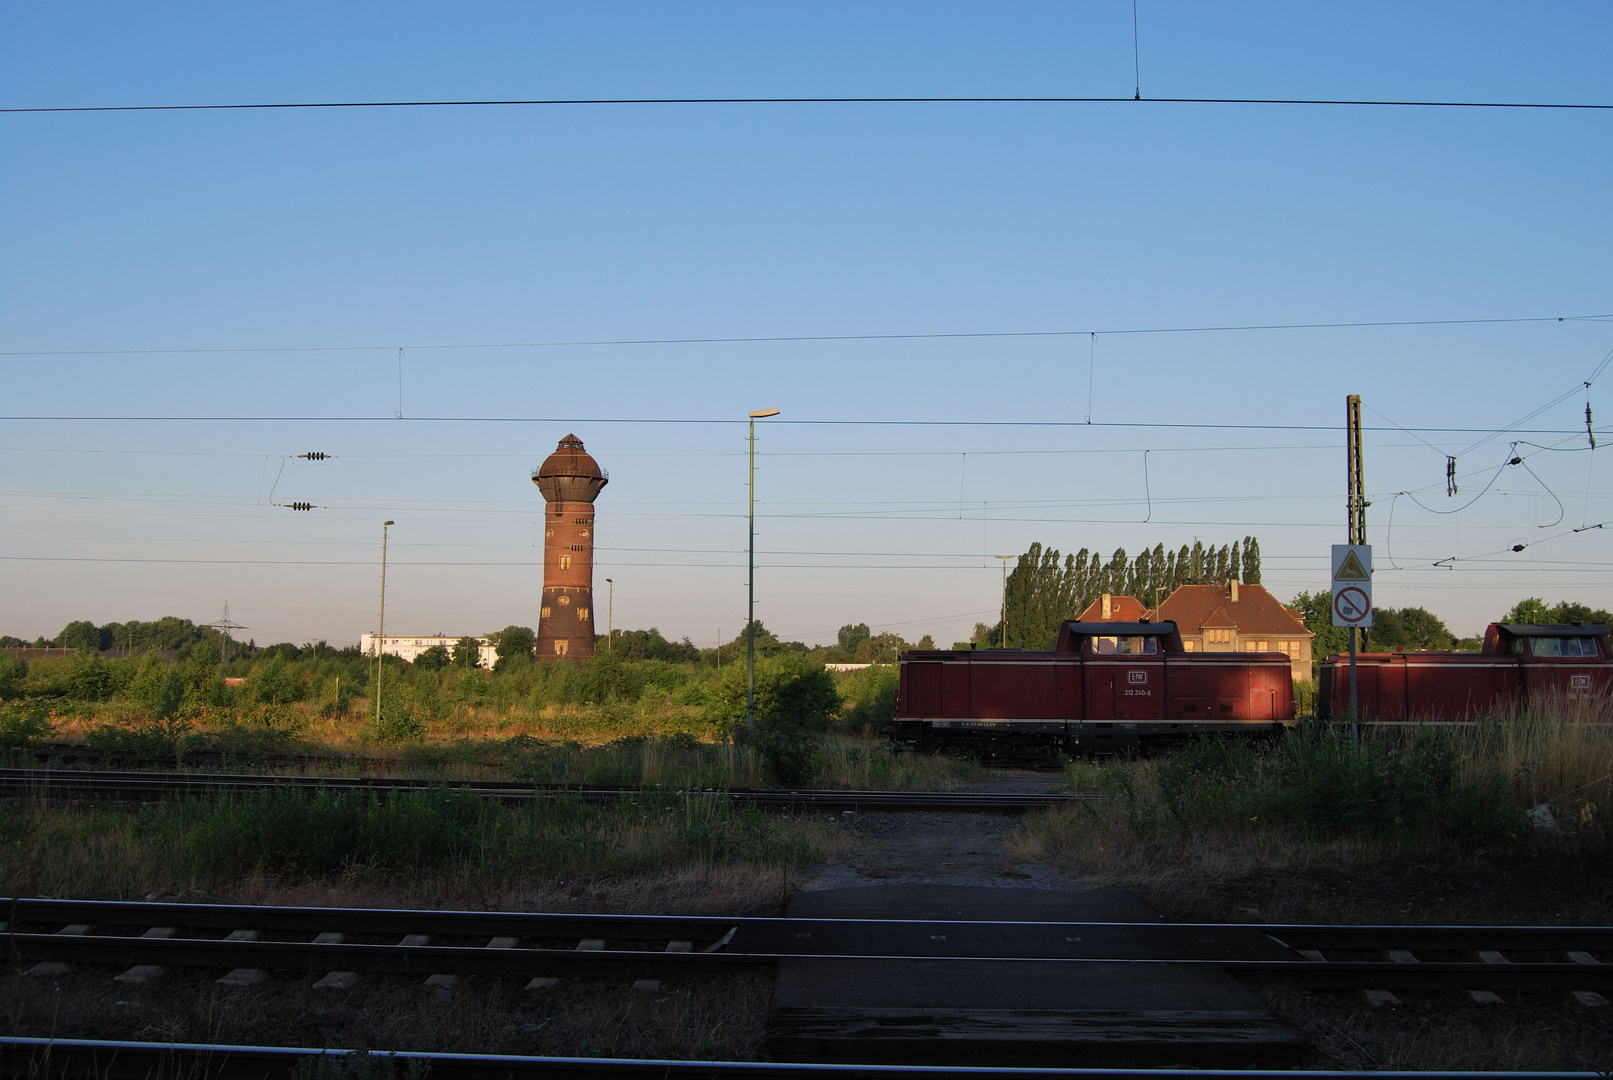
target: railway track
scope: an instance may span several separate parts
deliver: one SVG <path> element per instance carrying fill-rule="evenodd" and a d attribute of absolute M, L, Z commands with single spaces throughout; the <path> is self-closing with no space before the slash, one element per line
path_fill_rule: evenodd
<path fill-rule="evenodd" d="M 520 804 L 565 796 L 601 803 L 648 792 L 663 793 L 667 791 L 627 785 L 558 785 L 368 777 L 323 777 L 139 771 L 13 768 L 0 770 L 0 797 L 70 799 L 101 798 L 142 801 L 265 791 L 368 793 L 379 795 L 447 789 L 509 804 Z M 1020 813 L 1104 798 L 1096 795 L 1070 795 L 725 788 L 700 790 L 689 794 L 728 799 L 745 806 L 806 812 L 885 811 L 926 811 Z"/>
<path fill-rule="evenodd" d="M 277 977 L 319 975 L 319 986 L 350 988 L 363 972 L 423 976 L 441 987 L 464 975 L 528 978 L 528 988 L 543 989 L 559 977 L 594 976 L 638 978 L 694 977 L 801 956 L 852 960 L 937 959 L 1003 962 L 1206 966 L 1306 987 L 1390 992 L 1399 989 L 1467 991 L 1474 996 L 1521 989 L 1577 991 L 1583 1004 L 1603 1004 L 1597 991 L 1613 989 L 1613 927 L 1455 927 L 987 922 L 676 917 L 138 903 L 17 898 L 0 902 L 6 921 L 0 941 L 32 975 L 64 974 L 71 965 L 124 968 L 115 978 L 128 984 L 152 980 L 175 968 L 220 971 L 225 985 L 253 985 Z"/>
<path fill-rule="evenodd" d="M 979 1080 L 1054 1078 L 1077 1080 L 1377 1080 L 1456 1080 L 1492 1076 L 1515 1080 L 1596 1080 L 1606 1074 L 1535 1071 L 1498 1074 L 1379 1071 L 1374 1072 L 1198 1069 L 1089 1069 L 828 1064 L 538 1057 L 419 1052 L 379 1055 L 394 1076 L 425 1074 L 432 1080 L 599 1080 L 604 1077 L 644 1078 L 648 1080 Z M 325 1058 L 349 1058 L 343 1052 L 309 1048 L 0 1037 L 0 1075 L 103 1080 L 150 1080 L 157 1077 L 180 1076 L 211 1080 L 283 1080 Z M 386 1075 L 371 1065 L 369 1076 Z"/>

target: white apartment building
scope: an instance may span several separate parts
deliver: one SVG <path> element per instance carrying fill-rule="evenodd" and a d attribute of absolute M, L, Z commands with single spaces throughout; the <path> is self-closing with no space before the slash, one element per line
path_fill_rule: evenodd
<path fill-rule="evenodd" d="M 411 662 L 428 649 L 440 645 L 451 653 L 460 636 L 438 635 L 387 635 L 381 639 L 384 653 Z M 487 637 L 475 637 L 479 647 L 478 654 L 479 667 L 491 670 L 497 658 L 497 650 Z M 367 656 L 376 656 L 376 635 L 365 632 L 360 636 L 360 651 Z"/>

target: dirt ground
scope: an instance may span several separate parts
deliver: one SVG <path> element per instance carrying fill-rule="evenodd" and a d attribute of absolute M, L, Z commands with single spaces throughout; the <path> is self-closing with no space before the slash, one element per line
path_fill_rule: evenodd
<path fill-rule="evenodd" d="M 712 980 L 667 981 L 655 992 L 638 992 L 621 980 L 563 980 L 550 991 L 525 991 L 518 980 L 470 978 L 443 994 L 407 977 L 368 976 L 350 991 L 315 991 L 312 978 L 280 974 L 256 989 L 225 989 L 204 973 L 172 972 L 143 988 L 125 989 L 103 968 L 82 968 L 59 977 L 27 977 L 13 964 L 0 979 L 0 1017 L 12 1034 L 580 1055 L 754 1059 L 765 1056 L 762 1037 L 772 989 L 771 974 L 755 973 Z M 1251 871 L 1208 882 L 1138 881 L 1138 890 L 1166 916 L 1185 921 L 1575 924 L 1607 924 L 1613 892 L 1613 832 L 1552 838 L 1519 853 L 1464 858 L 1404 859 L 1363 866 Z M 1008 842 L 1018 820 L 1013 814 L 841 814 L 835 821 L 850 853 L 836 862 L 782 875 L 694 874 L 659 880 L 561 882 L 519 895 L 490 891 L 481 907 L 506 909 L 674 913 L 779 914 L 792 891 L 894 883 L 937 883 L 1004 888 L 1079 889 L 1082 882 L 1048 864 L 1015 862 Z M 1397 1007 L 1372 1008 L 1357 994 L 1314 992 L 1257 986 L 1274 1009 L 1304 1030 L 1317 1049 L 1312 1068 L 1437 1069 L 1613 1069 L 1613 1008 L 1587 1009 L 1554 992 L 1505 993 L 1506 1005 L 1478 1006 L 1456 993 L 1403 994 Z M 284 890 L 260 882 L 222 899 L 236 902 L 446 906 L 445 901 L 402 888 L 343 893 L 326 889 Z M 1049 781 L 1032 773 L 987 777 L 982 786 L 1004 790 L 1043 790 Z"/>

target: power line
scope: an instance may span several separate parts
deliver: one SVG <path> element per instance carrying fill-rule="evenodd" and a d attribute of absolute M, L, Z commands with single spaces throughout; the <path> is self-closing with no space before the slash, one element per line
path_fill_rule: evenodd
<path fill-rule="evenodd" d="M 898 104 L 998 104 L 1011 105 L 1068 104 L 1237 105 L 1560 111 L 1611 111 L 1613 104 L 1560 102 L 1298 98 L 1126 97 L 1114 96 L 867 96 L 677 97 L 413 100 L 225 103 L 2 107 L 0 113 L 10 114 L 343 110 L 419 108 L 630 106 L 811 105 Z"/>
<path fill-rule="evenodd" d="M 0 561 L 22 562 L 133 564 L 367 567 L 374 565 L 372 560 L 356 560 L 205 558 L 155 558 L 120 556 L 30 556 L 0 555 Z M 848 563 L 780 563 L 776 564 L 758 564 L 758 568 L 783 569 L 968 571 L 974 573 L 997 569 L 976 565 L 937 566 L 932 564 Z M 1510 565 L 1463 566 L 1464 572 L 1533 573 L 1613 573 L 1613 563 L 1599 564 L 1576 562 L 1560 568 L 1537 561 L 1523 561 Z M 541 558 L 525 561 L 487 561 L 423 560 L 388 563 L 400 567 L 461 567 L 499 569 L 513 568 L 541 568 Z M 743 570 L 746 563 L 644 562 L 600 561 L 597 565 L 603 567 L 681 568 L 719 570 Z M 1431 563 L 1396 568 L 1402 571 L 1435 569 L 1446 563 L 1488 560 L 1498 552 L 1482 556 L 1453 558 Z"/>
<path fill-rule="evenodd" d="M 743 425 L 746 420 L 729 418 L 631 417 L 415 416 L 400 418 L 393 415 L 310 416 L 188 415 L 11 415 L 0 415 L 0 421 L 23 422 L 244 423 L 476 423 L 499 424 Z M 774 426 L 912 427 L 1049 428 L 1334 432 L 1338 425 L 1320 424 L 1309 425 L 1155 422 L 1112 422 L 1005 420 L 805 419 L 776 419 L 770 422 Z M 1366 427 L 1363 431 L 1395 431 L 1441 434 L 1468 434 L 1493 430 L 1480 427 L 1437 427 L 1405 428 Z M 1581 433 L 1581 429 L 1511 429 L 1508 433 L 1559 436 Z"/>
<path fill-rule="evenodd" d="M 458 350 L 787 343 L 925 340 L 952 340 L 1248 332 L 1294 330 L 1355 329 L 1599 321 L 1613 319 L 1613 314 L 1584 315 L 1265 324 L 1239 324 L 1169 327 L 1099 328 L 1019 331 L 940 332 L 743 336 L 676 338 L 588 339 L 515 342 L 482 342 L 419 344 L 212 347 L 76 350 L 21 350 L 0 352 L 0 356 L 32 357 L 55 356 L 191 355 L 274 353 L 394 352 L 401 347 L 407 350 Z"/>

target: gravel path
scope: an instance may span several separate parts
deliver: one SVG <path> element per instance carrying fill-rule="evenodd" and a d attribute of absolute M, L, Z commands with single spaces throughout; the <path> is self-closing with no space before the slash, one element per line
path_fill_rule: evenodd
<path fill-rule="evenodd" d="M 1019 821 L 1017 815 L 954 813 L 860 813 L 841 815 L 836 824 L 855 841 L 854 853 L 843 861 L 806 868 L 799 885 L 803 891 L 885 884 L 938 884 L 1051 889 L 1082 889 L 1080 881 L 1047 863 L 1013 863 L 1007 840 Z"/>

